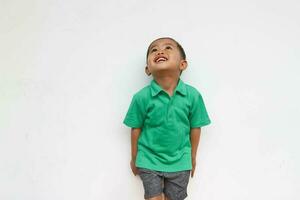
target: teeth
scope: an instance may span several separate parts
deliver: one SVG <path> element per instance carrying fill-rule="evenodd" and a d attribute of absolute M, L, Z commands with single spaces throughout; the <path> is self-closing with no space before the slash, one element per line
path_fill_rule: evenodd
<path fill-rule="evenodd" d="M 162 57 L 160 58 L 159 58 L 155 61 L 157 62 L 164 61 L 168 60 L 166 58 Z"/>

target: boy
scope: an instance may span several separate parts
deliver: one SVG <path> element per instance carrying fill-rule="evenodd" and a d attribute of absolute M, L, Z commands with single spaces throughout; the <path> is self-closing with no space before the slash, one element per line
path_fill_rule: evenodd
<path fill-rule="evenodd" d="M 127 126 L 131 127 L 131 169 L 134 175 L 139 174 L 145 191 L 144 198 L 148 200 L 162 200 L 164 196 L 169 200 L 184 200 L 187 196 L 187 187 L 190 174 L 193 178 L 196 165 L 196 155 L 201 131 L 201 127 L 207 125 L 211 122 L 206 110 L 201 94 L 194 88 L 184 83 L 180 78 L 181 72 L 187 68 L 186 56 L 184 50 L 178 42 L 171 38 L 166 37 L 154 40 L 149 46 L 147 52 L 147 63 L 145 71 L 148 76 L 152 75 L 153 79 L 150 84 L 142 89 L 134 95 L 124 121 Z"/>

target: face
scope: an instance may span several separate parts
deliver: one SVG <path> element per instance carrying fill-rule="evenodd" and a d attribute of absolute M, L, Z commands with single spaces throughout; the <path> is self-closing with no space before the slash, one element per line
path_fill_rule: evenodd
<path fill-rule="evenodd" d="M 186 60 L 183 59 L 177 46 L 176 42 L 170 39 L 160 39 L 155 41 L 150 45 L 148 59 L 147 57 L 147 61 L 146 72 L 149 76 L 150 74 L 155 75 L 163 71 L 166 71 L 180 74 L 180 72 L 186 68 L 187 64 Z"/>

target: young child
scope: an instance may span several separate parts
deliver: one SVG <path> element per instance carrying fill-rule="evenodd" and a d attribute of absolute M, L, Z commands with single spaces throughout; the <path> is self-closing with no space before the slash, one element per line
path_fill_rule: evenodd
<path fill-rule="evenodd" d="M 205 107 L 202 96 L 196 89 L 189 85 L 184 83 L 180 78 L 181 72 L 187 68 L 186 56 L 183 48 L 178 42 L 171 38 L 166 37 L 154 40 L 149 46 L 147 52 L 147 64 L 145 70 L 147 75 L 152 75 L 153 79 L 150 84 L 139 91 L 133 97 L 124 121 L 124 124 L 131 127 L 131 169 L 134 175 L 139 175 L 143 183 L 144 191 L 144 198 L 150 200 L 162 200 L 165 195 L 165 200 L 184 200 L 187 196 L 187 187 L 189 180 L 189 175 L 194 176 L 196 164 L 196 155 L 201 131 L 201 127 L 207 125 L 211 122 Z"/>

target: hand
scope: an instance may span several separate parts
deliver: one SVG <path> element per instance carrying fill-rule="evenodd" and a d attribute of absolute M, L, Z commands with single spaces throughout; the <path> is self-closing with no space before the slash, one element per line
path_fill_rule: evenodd
<path fill-rule="evenodd" d="M 132 159 L 130 162 L 131 169 L 134 175 L 136 176 L 138 174 L 138 170 L 136 166 L 135 167 L 135 163 Z"/>
<path fill-rule="evenodd" d="M 191 177 L 193 178 L 196 166 L 196 158 L 193 158 L 192 161 L 192 166 Z"/>

